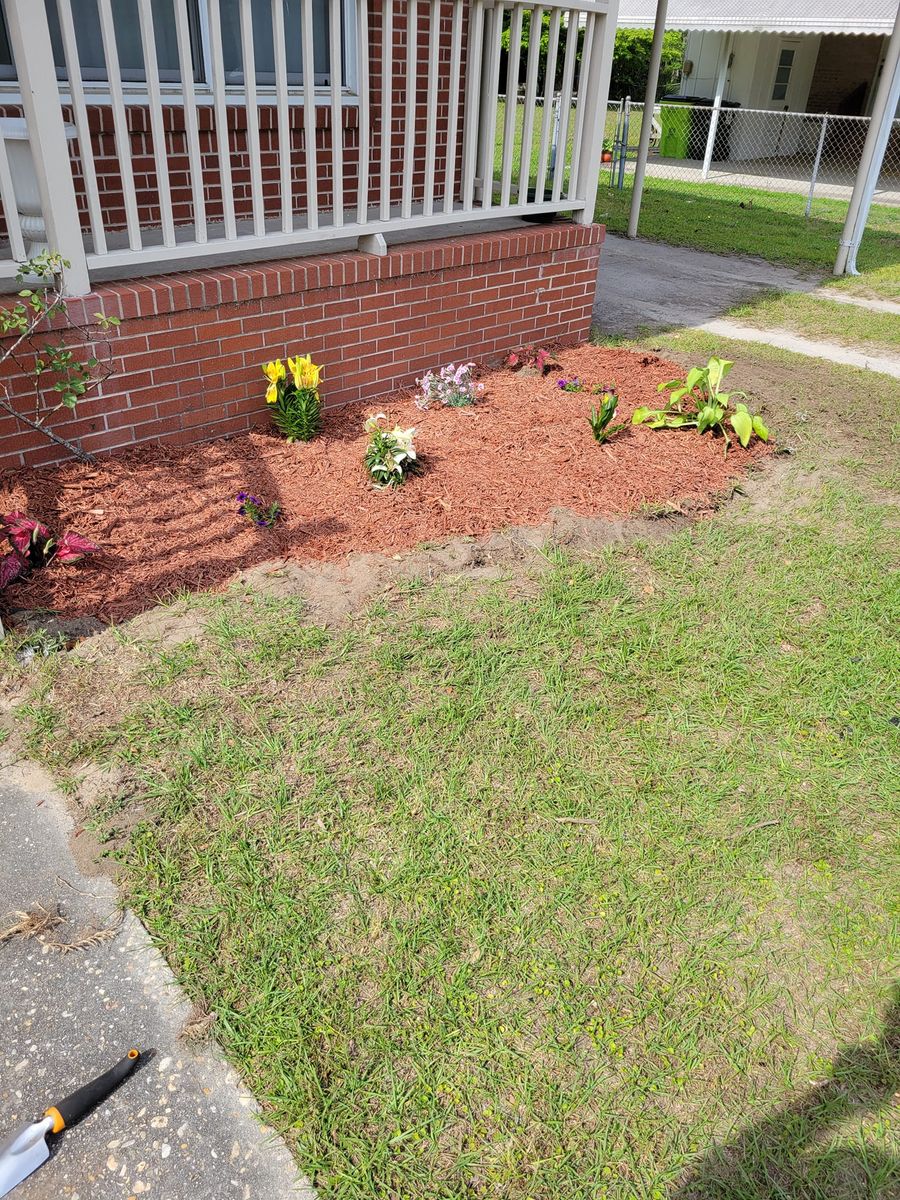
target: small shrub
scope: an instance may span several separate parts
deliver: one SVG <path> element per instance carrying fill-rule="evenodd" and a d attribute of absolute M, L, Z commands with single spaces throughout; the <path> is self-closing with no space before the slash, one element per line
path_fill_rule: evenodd
<path fill-rule="evenodd" d="M 430 371 L 419 381 L 420 393 L 415 402 L 420 409 L 426 410 L 432 402 L 438 402 L 444 406 L 461 407 L 474 404 L 484 390 L 484 385 L 475 381 L 471 375 L 476 364 L 470 362 L 457 366 L 452 363 L 441 368 L 437 373 Z"/>
<path fill-rule="evenodd" d="M 319 431 L 321 423 L 321 404 L 318 389 L 322 368 L 312 363 L 310 355 L 298 356 L 294 358 L 287 357 L 287 368 L 280 359 L 266 364 L 262 370 L 269 383 L 266 392 L 266 401 L 271 407 L 272 419 L 276 427 L 289 442 L 311 440 Z"/>
<path fill-rule="evenodd" d="M 542 348 L 536 349 L 529 347 L 523 350 L 510 353 L 505 360 L 505 365 L 512 370 L 539 374 L 545 376 L 556 370 L 560 370 L 560 365 L 549 350 Z"/>
<path fill-rule="evenodd" d="M 93 456 L 46 424 L 62 409 L 76 410 L 78 403 L 98 387 L 112 372 L 113 357 L 110 335 L 120 324 L 119 319 L 99 311 L 93 314 L 96 326 L 73 319 L 66 300 L 64 274 L 70 263 L 59 254 L 46 251 L 20 264 L 16 277 L 23 286 L 16 301 L 0 308 L 0 334 L 4 339 L 4 347 L 0 352 L 0 363 L 8 380 L 14 366 L 24 377 L 34 380 L 34 401 L 32 414 L 25 411 L 26 399 L 11 395 L 8 383 L 0 383 L 0 407 L 18 423 L 45 436 L 54 443 L 64 447 L 82 462 L 93 462 Z M 73 333 L 75 342 L 87 341 L 94 347 L 98 338 L 102 348 L 99 355 L 69 346 L 68 331 Z"/>
<path fill-rule="evenodd" d="M 238 514 L 244 516 L 255 525 L 261 528 L 272 528 L 281 514 L 281 505 L 277 502 L 266 505 L 265 501 L 245 491 L 240 491 L 236 496 L 239 506 L 237 510 Z"/>
<path fill-rule="evenodd" d="M 595 439 L 599 443 L 604 443 L 624 429 L 625 425 L 621 423 L 616 425 L 611 424 L 616 415 L 618 406 L 618 397 L 615 391 L 610 389 L 598 394 L 601 396 L 599 408 L 593 405 L 588 419 Z M 592 390 L 594 395 L 598 393 Z"/>
<path fill-rule="evenodd" d="M 0 519 L 0 533 L 6 537 L 12 548 L 0 561 L 0 589 L 36 570 L 48 566 L 55 561 L 66 564 L 75 562 L 87 555 L 98 551 L 99 547 L 80 535 L 70 531 L 57 540 L 47 526 L 19 512 L 12 512 Z"/>
<path fill-rule="evenodd" d="M 381 489 L 403 485 L 409 474 L 414 473 L 419 467 L 413 440 L 416 428 L 402 429 L 397 426 L 390 430 L 382 427 L 382 423 L 387 421 L 384 413 L 367 418 L 364 427 L 366 432 L 370 434 L 370 440 L 366 449 L 364 463 L 375 487 Z"/>
<path fill-rule="evenodd" d="M 662 409 L 638 408 L 632 416 L 632 424 L 647 423 L 652 429 L 696 427 L 700 434 L 709 430 L 720 433 L 724 437 L 726 455 L 731 439 L 726 428 L 726 423 L 731 426 L 742 446 L 746 447 L 754 435 L 764 441 L 769 441 L 770 432 L 760 417 L 751 414 L 745 403 L 735 401 L 735 397 L 747 398 L 743 391 L 727 393 L 720 390 L 723 379 L 734 365 L 733 361 L 714 357 L 710 358 L 706 366 L 691 369 L 684 379 L 675 379 L 660 384 L 657 390 L 670 392 L 669 399 Z"/>

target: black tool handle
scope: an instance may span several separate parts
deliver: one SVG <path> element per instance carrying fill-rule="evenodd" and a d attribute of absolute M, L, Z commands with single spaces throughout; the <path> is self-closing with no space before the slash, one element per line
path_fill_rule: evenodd
<path fill-rule="evenodd" d="M 75 1091 L 56 1105 L 47 1110 L 45 1115 L 54 1117 L 53 1133 L 58 1133 L 82 1118 L 97 1105 L 107 1098 L 134 1070 L 140 1057 L 140 1051 L 132 1048 L 125 1057 L 103 1074 Z"/>

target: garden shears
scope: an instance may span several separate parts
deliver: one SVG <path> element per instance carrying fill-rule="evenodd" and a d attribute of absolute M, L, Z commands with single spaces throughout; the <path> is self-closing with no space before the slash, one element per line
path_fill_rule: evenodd
<path fill-rule="evenodd" d="M 81 1119 L 97 1105 L 106 1099 L 134 1070 L 140 1058 L 140 1051 L 133 1048 L 117 1063 L 107 1071 L 46 1110 L 41 1118 L 25 1125 L 0 1143 L 0 1198 L 5 1197 L 50 1158 L 50 1148 L 47 1141 L 48 1136 L 58 1134 Z"/>

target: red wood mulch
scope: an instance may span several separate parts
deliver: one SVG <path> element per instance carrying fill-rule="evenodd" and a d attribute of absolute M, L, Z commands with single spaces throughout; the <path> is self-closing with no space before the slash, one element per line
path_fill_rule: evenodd
<path fill-rule="evenodd" d="M 703 502 L 766 450 L 758 442 L 745 451 L 736 445 L 724 459 L 722 440 L 694 433 L 630 427 L 606 447 L 596 445 L 586 419 L 593 399 L 585 393 L 564 393 L 555 385 L 559 375 L 577 375 L 588 384 L 616 385 L 621 397 L 619 419 L 628 420 L 637 405 L 658 403 L 657 383 L 680 373 L 675 364 L 623 351 L 584 346 L 559 353 L 562 370 L 541 378 L 502 370 L 484 376 L 485 395 L 474 408 L 417 410 L 409 395 L 327 412 L 322 435 L 310 443 L 289 445 L 267 431 L 183 448 L 150 443 L 89 466 L 73 462 L 52 469 L 22 471 L 0 479 L 0 513 L 21 509 L 59 532 L 72 528 L 103 546 L 102 552 L 73 566 L 53 566 L 5 590 L 5 608 L 51 608 L 66 618 L 94 614 L 108 621 L 124 620 L 179 589 L 207 588 L 225 583 L 236 571 L 275 557 L 305 561 L 339 560 L 352 551 L 393 551 L 461 535 L 483 535 L 512 524 L 540 524 L 553 506 L 566 506 L 583 515 L 622 515 L 646 503 Z M 425 470 L 400 489 L 378 492 L 369 487 L 362 466 L 365 416 L 376 411 L 417 430 L 416 445 Z M 281 503 L 284 515 L 273 530 L 258 529 L 236 514 L 235 494 L 241 489 Z"/>

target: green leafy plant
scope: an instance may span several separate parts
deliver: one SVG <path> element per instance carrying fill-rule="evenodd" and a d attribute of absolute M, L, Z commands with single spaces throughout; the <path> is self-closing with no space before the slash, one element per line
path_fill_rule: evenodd
<path fill-rule="evenodd" d="M 616 415 L 618 407 L 618 396 L 614 390 L 610 389 L 601 392 L 599 408 L 593 405 L 588 419 L 595 439 L 598 443 L 602 444 L 627 427 L 622 423 L 611 425 Z"/>
<path fill-rule="evenodd" d="M 381 427 L 386 420 L 385 414 L 381 413 L 367 419 L 364 426 L 365 430 L 370 436 L 364 459 L 365 466 L 376 488 L 380 489 L 401 486 L 409 475 L 419 469 L 413 438 L 416 432 L 415 428 L 403 429 L 397 426 L 390 430 Z"/>
<path fill-rule="evenodd" d="M 239 506 L 237 510 L 238 514 L 245 517 L 259 528 L 269 528 L 273 527 L 281 514 L 281 506 L 276 500 L 268 504 L 262 499 L 246 491 L 240 491 L 236 496 Z"/>
<path fill-rule="evenodd" d="M 736 401 L 736 397 L 747 398 L 743 391 L 723 392 L 720 385 L 735 363 L 731 361 L 712 356 L 705 367 L 693 367 L 683 379 L 675 379 L 659 384 L 658 391 L 669 391 L 669 399 L 662 409 L 639 408 L 634 411 L 632 424 L 648 424 L 651 429 L 696 427 L 700 434 L 709 431 L 718 432 L 724 438 L 726 455 L 732 440 L 725 425 L 731 426 L 742 446 L 746 447 L 754 435 L 764 441 L 769 441 L 770 432 L 760 417 L 751 413 L 745 403 Z"/>
<path fill-rule="evenodd" d="M 266 401 L 270 408 L 274 424 L 289 442 L 311 440 L 319 431 L 321 424 L 321 403 L 318 389 L 322 368 L 311 362 L 311 355 L 287 358 L 287 369 L 279 358 L 263 366 L 263 372 L 269 383 L 266 392 Z"/>
<path fill-rule="evenodd" d="M 18 397 L 12 398 L 6 384 L 0 384 L 0 407 L 21 424 L 40 433 L 84 462 L 94 461 L 90 454 L 54 430 L 47 422 L 61 409 L 74 410 L 79 402 L 112 373 L 112 351 L 108 334 L 120 324 L 118 318 L 106 316 L 102 311 L 94 314 L 96 326 L 83 325 L 71 319 L 64 294 L 64 271 L 71 264 L 58 254 L 47 251 L 20 264 L 16 279 L 23 285 L 13 304 L 0 306 L 0 337 L 8 340 L 0 353 L 0 370 L 13 362 L 23 376 L 34 380 L 34 413 L 24 412 Z M 98 330 L 101 342 L 99 355 L 79 343 L 92 344 Z"/>

